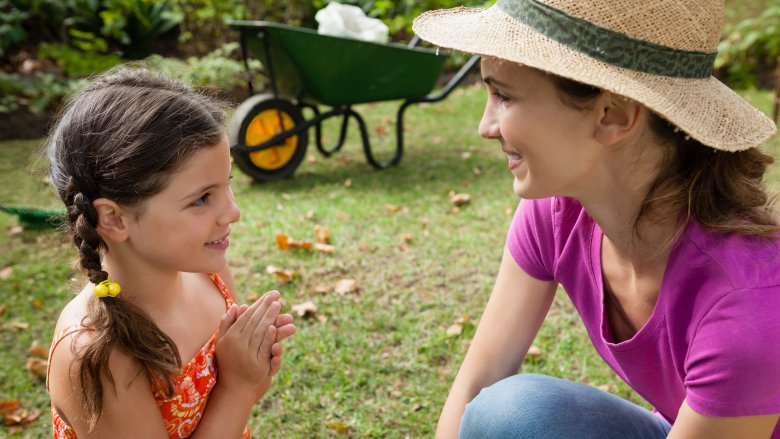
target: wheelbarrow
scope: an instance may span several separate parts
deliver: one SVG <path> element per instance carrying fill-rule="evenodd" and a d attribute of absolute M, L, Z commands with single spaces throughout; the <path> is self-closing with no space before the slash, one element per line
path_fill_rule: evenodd
<path fill-rule="evenodd" d="M 442 71 L 447 57 L 429 49 L 415 47 L 420 40 L 416 36 L 408 45 L 376 43 L 318 34 L 315 30 L 261 21 L 229 21 L 228 24 L 240 32 L 240 40 L 250 96 L 238 106 L 230 124 L 231 153 L 237 166 L 256 181 L 267 182 L 290 177 L 304 158 L 308 143 L 309 128 L 314 127 L 316 147 L 326 157 L 338 152 L 344 144 L 349 120 L 354 119 L 358 125 L 367 162 L 378 170 L 397 165 L 403 157 L 404 113 L 410 105 L 425 102 L 435 102 L 445 99 L 480 59 L 473 56 L 437 94 L 430 94 Z M 397 113 L 395 151 L 387 161 L 379 160 L 372 150 L 365 121 L 351 106 L 358 104 L 403 99 Z M 254 94 L 253 79 L 249 64 L 250 55 L 259 59 L 265 68 L 269 89 L 259 94 Z M 333 146 L 323 146 L 322 122 L 333 117 L 342 117 L 338 140 Z M 302 112 L 308 108 L 314 116 L 307 119 Z M 321 113 L 319 105 L 331 108 Z"/>
<path fill-rule="evenodd" d="M 0 211 L 16 216 L 20 224 L 29 229 L 38 229 L 55 228 L 65 221 L 65 210 L 44 209 L 27 207 L 4 205 L 0 205 Z"/>

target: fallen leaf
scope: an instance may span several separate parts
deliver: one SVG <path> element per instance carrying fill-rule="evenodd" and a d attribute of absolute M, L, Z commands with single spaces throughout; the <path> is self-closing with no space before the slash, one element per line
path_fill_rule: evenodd
<path fill-rule="evenodd" d="M 407 243 L 406 242 L 402 242 L 402 243 L 398 245 L 398 250 L 403 252 L 407 251 L 409 247 Z"/>
<path fill-rule="evenodd" d="M 286 193 L 282 193 L 281 197 L 286 200 L 291 200 L 292 198 L 292 196 L 290 194 Z"/>
<path fill-rule="evenodd" d="M 320 323 L 323 324 L 327 323 L 328 319 L 329 318 L 323 315 L 318 315 L 317 318 Z"/>
<path fill-rule="evenodd" d="M 608 384 L 603 384 L 595 387 L 604 392 L 605 392 L 609 393 L 611 390 L 611 386 Z"/>
<path fill-rule="evenodd" d="M 392 213 L 395 213 L 402 209 L 401 208 L 401 207 L 396 205 L 390 204 L 385 204 L 384 207 L 387 210 Z"/>
<path fill-rule="evenodd" d="M 48 363 L 47 360 L 42 359 L 38 358 L 28 358 L 26 365 L 26 368 L 35 376 L 41 378 L 45 378 L 47 374 Z"/>
<path fill-rule="evenodd" d="M 471 198 L 469 194 L 461 193 L 454 193 L 450 192 L 449 199 L 450 203 L 457 207 L 470 202 Z"/>
<path fill-rule="evenodd" d="M 331 233 L 329 227 L 319 225 L 315 225 L 314 228 L 317 238 L 317 242 L 325 244 L 330 244 Z"/>
<path fill-rule="evenodd" d="M 327 285 L 322 285 L 322 284 L 314 287 L 314 292 L 318 294 L 324 294 L 328 293 L 332 291 L 332 287 Z"/>
<path fill-rule="evenodd" d="M 472 169 L 472 173 L 476 176 L 477 176 L 481 175 L 482 171 L 483 170 L 479 167 L 475 167 L 473 168 Z"/>
<path fill-rule="evenodd" d="M 325 244 L 318 242 L 317 242 L 313 244 L 313 249 L 320 252 L 330 254 L 335 252 L 335 246 L 329 244 Z"/>
<path fill-rule="evenodd" d="M 0 280 L 8 280 L 13 272 L 13 268 L 9 266 L 10 267 L 6 267 L 1 270 L 0 271 Z"/>
<path fill-rule="evenodd" d="M 7 305 L 3 304 L 4 305 L 0 305 L 0 316 L 1 316 L 6 312 L 8 307 Z"/>
<path fill-rule="evenodd" d="M 327 426 L 334 429 L 337 433 L 341 434 L 345 434 L 349 432 L 349 427 L 340 422 L 330 422 L 326 424 Z"/>
<path fill-rule="evenodd" d="M 376 134 L 381 137 L 387 134 L 387 127 L 383 125 L 379 125 L 374 128 Z"/>
<path fill-rule="evenodd" d="M 4 413 L 4 422 L 6 426 L 12 427 L 9 431 L 10 434 L 14 426 L 25 426 L 30 424 L 35 421 L 41 416 L 42 412 L 36 409 L 32 410 L 22 408 L 18 408 L 12 411 Z"/>
<path fill-rule="evenodd" d="M 459 322 L 456 322 L 449 326 L 446 331 L 446 335 L 450 337 L 456 337 L 461 335 L 463 331 L 463 323 Z"/>
<path fill-rule="evenodd" d="M 24 232 L 24 228 L 21 226 L 17 225 L 10 228 L 8 233 L 11 237 L 12 236 L 18 235 Z"/>
<path fill-rule="evenodd" d="M 26 330 L 30 327 L 29 323 L 23 322 L 13 322 L 9 325 L 14 328 L 18 330 Z"/>
<path fill-rule="evenodd" d="M 461 184 L 463 187 L 467 187 L 471 185 L 471 181 L 467 179 L 463 179 L 465 180 L 462 180 Z"/>
<path fill-rule="evenodd" d="M 535 345 L 532 345 L 528 350 L 528 351 L 526 355 L 527 358 L 535 359 L 541 357 L 542 353 L 541 349 Z"/>
<path fill-rule="evenodd" d="M 308 210 L 305 215 L 305 218 L 309 220 L 315 219 L 314 218 L 315 214 L 313 210 Z"/>
<path fill-rule="evenodd" d="M 48 350 L 44 347 L 38 344 L 37 340 L 32 342 L 29 350 L 29 354 L 33 356 L 44 360 L 48 359 Z"/>
<path fill-rule="evenodd" d="M 260 298 L 260 295 L 257 293 L 253 293 L 255 292 L 247 294 L 246 299 L 248 302 L 252 303 L 256 301 Z"/>
<path fill-rule="evenodd" d="M 43 302 L 38 298 L 34 298 L 31 302 L 31 304 L 34 308 L 39 309 L 43 307 Z"/>
<path fill-rule="evenodd" d="M 465 151 L 461 153 L 461 158 L 465 160 L 465 159 L 469 159 L 471 156 L 471 152 L 469 151 Z"/>
<path fill-rule="evenodd" d="M 43 184 L 47 185 L 51 185 L 52 183 L 50 176 L 46 175 L 41 180 Z"/>
<path fill-rule="evenodd" d="M 336 214 L 338 220 L 342 221 L 346 221 L 349 220 L 349 216 L 345 213 L 340 211 Z"/>
<path fill-rule="evenodd" d="M 369 245 L 364 243 L 360 243 L 362 244 L 359 244 L 358 250 L 363 253 L 368 253 L 373 252 L 373 248 Z"/>
<path fill-rule="evenodd" d="M 419 411 L 423 406 L 419 403 L 415 403 L 412 407 L 412 411 L 415 412 Z"/>
<path fill-rule="evenodd" d="M 411 234 L 407 233 L 402 233 L 400 236 L 401 240 L 406 243 L 410 242 L 413 240 L 413 236 Z"/>
<path fill-rule="evenodd" d="M 358 286 L 356 280 L 352 279 L 343 279 L 338 281 L 335 287 L 335 291 L 340 295 L 344 295 L 358 291 Z"/>
<path fill-rule="evenodd" d="M 308 163 L 312 163 L 312 164 L 317 162 L 317 160 L 316 156 L 312 155 L 308 155 L 307 159 Z"/>
<path fill-rule="evenodd" d="M 296 271 L 283 269 L 272 265 L 266 266 L 266 271 L 270 274 L 276 275 L 278 279 L 284 282 L 291 282 L 296 277 L 297 273 Z"/>
<path fill-rule="evenodd" d="M 20 404 L 20 400 L 2 400 L 0 403 L 0 414 L 4 415 L 9 412 L 11 412 L 18 409 Z"/>
<path fill-rule="evenodd" d="M 302 240 L 295 240 L 284 234 L 277 234 L 276 239 L 277 244 L 282 251 L 287 251 L 293 248 L 307 250 L 312 250 L 313 245 L 310 241 Z"/>
<path fill-rule="evenodd" d="M 459 214 L 461 209 L 460 208 L 456 206 L 451 209 L 449 213 L 451 215 L 457 215 Z"/>
<path fill-rule="evenodd" d="M 344 187 L 348 188 L 352 186 L 352 180 L 349 178 L 344 181 Z"/>
<path fill-rule="evenodd" d="M 313 317 L 317 312 L 318 308 L 313 301 L 307 301 L 296 305 L 292 305 L 291 308 L 292 312 L 296 314 L 299 317 L 304 318 Z"/>

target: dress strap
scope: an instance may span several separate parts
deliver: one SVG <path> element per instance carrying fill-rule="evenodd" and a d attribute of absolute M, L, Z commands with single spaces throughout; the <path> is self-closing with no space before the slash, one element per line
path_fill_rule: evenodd
<path fill-rule="evenodd" d="M 226 304 L 226 309 L 228 309 L 235 303 L 233 297 L 221 278 L 218 273 L 213 273 L 208 275 L 217 287 L 220 292 L 225 300 Z"/>
<path fill-rule="evenodd" d="M 85 329 L 82 325 L 78 324 L 74 324 L 64 328 L 56 335 L 52 344 L 49 351 L 46 378 L 46 390 L 49 391 L 49 377 L 53 353 L 62 340 L 77 332 L 79 332 Z"/>

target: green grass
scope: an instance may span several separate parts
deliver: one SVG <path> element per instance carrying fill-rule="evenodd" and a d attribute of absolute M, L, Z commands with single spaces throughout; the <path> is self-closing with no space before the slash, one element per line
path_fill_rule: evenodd
<path fill-rule="evenodd" d="M 432 437 L 439 413 L 490 292 L 500 259 L 512 208 L 517 204 L 503 156 L 495 142 L 484 142 L 475 134 L 485 95 L 479 87 L 465 87 L 441 103 L 411 109 L 407 116 L 406 153 L 401 166 L 379 172 L 366 165 L 354 125 L 344 150 L 328 160 L 311 150 L 293 179 L 264 185 L 254 184 L 236 169 L 233 187 L 242 209 L 242 219 L 235 225 L 230 256 L 241 299 L 274 288 L 280 290 L 289 306 L 313 299 L 325 320 L 297 319 L 299 333 L 287 343 L 284 366 L 271 390 L 256 408 L 251 423 L 253 437 L 296 438 L 343 436 L 360 437 Z M 70 265 L 76 251 L 54 231 L 8 234 L 16 219 L 0 214 L 0 269 L 12 267 L 11 276 L 0 283 L 0 303 L 9 306 L 0 319 L 0 399 L 20 399 L 25 407 L 41 409 L 45 414 L 34 424 L 12 437 L 49 437 L 50 420 L 44 383 L 24 369 L 31 342 L 49 345 L 58 311 L 84 280 Z M 536 342 L 542 356 L 525 363 L 524 370 L 561 376 L 607 388 L 619 395 L 643 403 L 599 360 L 566 296 L 560 292 Z M 58 206 L 52 189 L 41 182 L 45 167 L 38 157 L 41 141 L 0 143 L 0 203 L 45 207 Z M 273 238 L 280 232 L 298 239 L 315 239 L 315 224 L 331 227 L 335 255 L 279 251 Z M 394 117 L 396 104 L 366 105 L 358 109 L 367 119 L 377 150 L 386 150 L 395 143 L 392 134 L 380 135 L 374 130 Z M 361 289 L 358 294 L 314 293 L 316 285 L 333 285 L 342 278 L 356 279 Z M 299 271 L 300 277 L 292 283 L 280 283 L 264 270 L 270 264 Z M 473 199 L 454 216 L 447 198 L 450 191 L 469 193 Z M 749 91 L 747 97 L 767 112 L 772 97 L 766 92 Z M 447 327 L 463 316 L 468 320 L 460 337 L 447 336 Z M 776 165 L 769 182 L 777 190 L 780 176 Z M 10 324 L 28 321 L 30 329 L 19 331 Z M 774 138 L 769 146 L 777 156 L 780 144 Z M 385 206 L 389 204 L 406 208 L 392 214 Z M 411 234 L 412 240 L 403 246 L 402 234 Z M 360 252 L 361 243 L 370 246 L 373 252 Z M 347 427 L 347 433 L 337 433 L 338 424 Z M 333 127 L 329 127 L 328 138 L 335 139 Z M 44 304 L 39 309 L 33 305 L 35 298 Z"/>

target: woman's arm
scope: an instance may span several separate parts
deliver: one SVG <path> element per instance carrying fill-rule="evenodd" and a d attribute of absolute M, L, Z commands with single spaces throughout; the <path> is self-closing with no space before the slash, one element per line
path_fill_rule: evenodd
<path fill-rule="evenodd" d="M 552 281 L 540 281 L 530 276 L 518 266 L 507 249 L 505 249 L 496 282 L 471 344 L 449 394 L 438 423 L 436 437 L 440 439 L 457 437 L 461 420 L 466 404 L 472 400 L 481 389 L 490 385 L 517 372 L 543 321 L 548 312 L 556 291 L 557 283 Z"/>
<path fill-rule="evenodd" d="M 706 416 L 695 411 L 685 402 L 683 402 L 673 427 L 667 438 L 672 439 L 725 439 L 736 438 L 769 439 L 778 421 L 779 414 L 756 416 L 730 417 L 716 417 Z"/>

